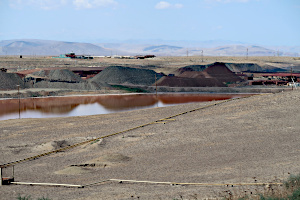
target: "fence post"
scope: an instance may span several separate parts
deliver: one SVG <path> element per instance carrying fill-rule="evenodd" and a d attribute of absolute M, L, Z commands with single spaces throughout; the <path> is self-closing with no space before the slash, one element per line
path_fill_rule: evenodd
<path fill-rule="evenodd" d="M 2 186 L 2 168 L 0 168 L 0 186 Z"/>

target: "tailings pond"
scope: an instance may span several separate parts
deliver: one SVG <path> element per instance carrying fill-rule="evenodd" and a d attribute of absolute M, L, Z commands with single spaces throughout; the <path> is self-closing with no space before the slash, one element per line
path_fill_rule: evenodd
<path fill-rule="evenodd" d="M 157 96 L 153 94 L 128 94 L 124 95 L 109 95 L 87 96 L 50 97 L 42 98 L 11 99 L 0 100 L 0 120 L 16 119 L 21 118 L 41 118 L 60 117 L 77 116 L 90 115 L 105 114 L 140 109 L 169 106 L 179 104 L 197 102 L 201 102 L 219 100 L 223 100 L 248 96 L 254 95 L 252 94 L 158 94 Z"/>

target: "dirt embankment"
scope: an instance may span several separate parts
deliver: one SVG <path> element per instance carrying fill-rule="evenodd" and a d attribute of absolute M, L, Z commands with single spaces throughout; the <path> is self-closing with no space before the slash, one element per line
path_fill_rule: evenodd
<path fill-rule="evenodd" d="M 20 87 L 20 88 L 24 88 L 24 83 L 20 77 L 16 74 L 12 73 L 1 72 L 0 70 L 0 90 L 13 90 L 17 89 L 17 85 L 21 86 Z"/>
<path fill-rule="evenodd" d="M 0 154 L 0 164 L 11 162 L 94 138 L 111 134 L 130 129 L 130 131 L 85 144 L 72 149 L 63 151 L 26 162 L 20 163 L 15 166 L 15 181 L 45 183 L 86 184 L 94 183 L 113 178 L 129 180 L 186 183 L 200 183 L 217 184 L 213 186 L 157 184 L 117 182 L 105 182 L 82 188 L 69 188 L 36 186 L 14 185 L 0 187 L 1 199 L 15 199 L 19 194 L 23 196 L 28 195 L 35 199 L 43 196 L 53 200 L 64 199 L 74 199 L 78 200 L 89 199 L 120 199 L 124 200 L 135 199 L 206 199 L 223 199 L 229 192 L 234 195 L 243 194 L 259 194 L 269 189 L 264 186 L 245 186 L 229 185 L 236 183 L 258 183 L 280 182 L 285 179 L 291 174 L 298 174 L 300 170 L 300 163 L 299 150 L 300 138 L 299 134 L 300 128 L 299 120 L 300 114 L 300 90 L 253 96 L 247 98 L 231 100 L 219 104 L 215 102 L 197 103 L 103 115 L 44 119 L 21 119 L 0 121 L 1 132 Z M 160 123 L 152 123 L 146 126 L 140 125 L 173 116 Z M 4 174 L 11 174 L 11 169 L 7 168 Z M 274 189 L 278 186 L 272 186 L 270 190 Z"/>

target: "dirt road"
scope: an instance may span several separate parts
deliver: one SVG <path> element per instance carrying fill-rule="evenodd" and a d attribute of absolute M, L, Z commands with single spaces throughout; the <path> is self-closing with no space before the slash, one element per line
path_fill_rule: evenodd
<path fill-rule="evenodd" d="M 299 122 L 300 114 L 300 90 L 254 96 L 247 98 L 234 100 L 213 105 L 218 102 L 197 103 L 103 115 L 63 118 L 41 119 L 27 119 L 0 121 L 0 164 L 7 163 L 83 141 L 129 129 L 161 119 L 208 105 L 212 106 L 174 117 L 161 123 L 154 123 L 117 135 L 99 140 L 65 151 L 15 165 L 15 181 L 43 183 L 60 183 L 84 185 L 110 179 L 188 183 L 232 183 L 279 182 L 291 174 L 298 174 L 300 170 L 300 126 Z M 225 196 L 226 191 L 239 192 L 262 189 L 257 186 L 245 186 L 241 187 L 180 185 L 116 182 L 106 182 L 101 184 L 80 188 L 74 188 L 16 185 L 0 186 L 1 199 L 15 199 L 19 194 L 23 196 L 28 195 L 35 199 L 45 197 L 52 199 L 174 199 L 186 199 L 221 198 Z M 6 168 L 3 175 L 9 175 L 11 168 Z"/>

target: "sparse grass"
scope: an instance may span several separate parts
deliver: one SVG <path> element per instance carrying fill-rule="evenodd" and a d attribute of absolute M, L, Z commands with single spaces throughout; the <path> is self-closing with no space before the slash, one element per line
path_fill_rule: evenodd
<path fill-rule="evenodd" d="M 219 196 L 223 196 L 223 200 L 300 200 L 300 174 L 296 175 L 291 175 L 288 180 L 284 182 L 283 186 L 279 185 L 267 185 L 267 186 L 263 188 L 263 191 L 258 189 L 259 188 L 252 190 L 248 189 L 241 191 L 242 190 L 236 191 L 230 190 L 226 191 L 222 194 Z"/>
<path fill-rule="evenodd" d="M 16 198 L 19 200 L 33 200 L 30 195 L 28 195 L 22 196 L 20 195 Z M 42 197 L 37 199 L 38 200 L 52 200 L 46 197 Z"/>
<path fill-rule="evenodd" d="M 96 143 L 100 141 L 98 138 L 97 140 L 96 140 L 90 143 L 92 144 Z"/>
<path fill-rule="evenodd" d="M 20 195 L 16 198 L 19 200 L 32 200 L 31 196 L 29 194 L 27 197 L 27 195 L 23 197 Z"/>
<path fill-rule="evenodd" d="M 288 189 L 293 188 L 298 188 L 299 190 L 300 186 L 300 173 L 297 175 L 291 175 L 288 180 L 284 183 L 286 188 Z"/>

